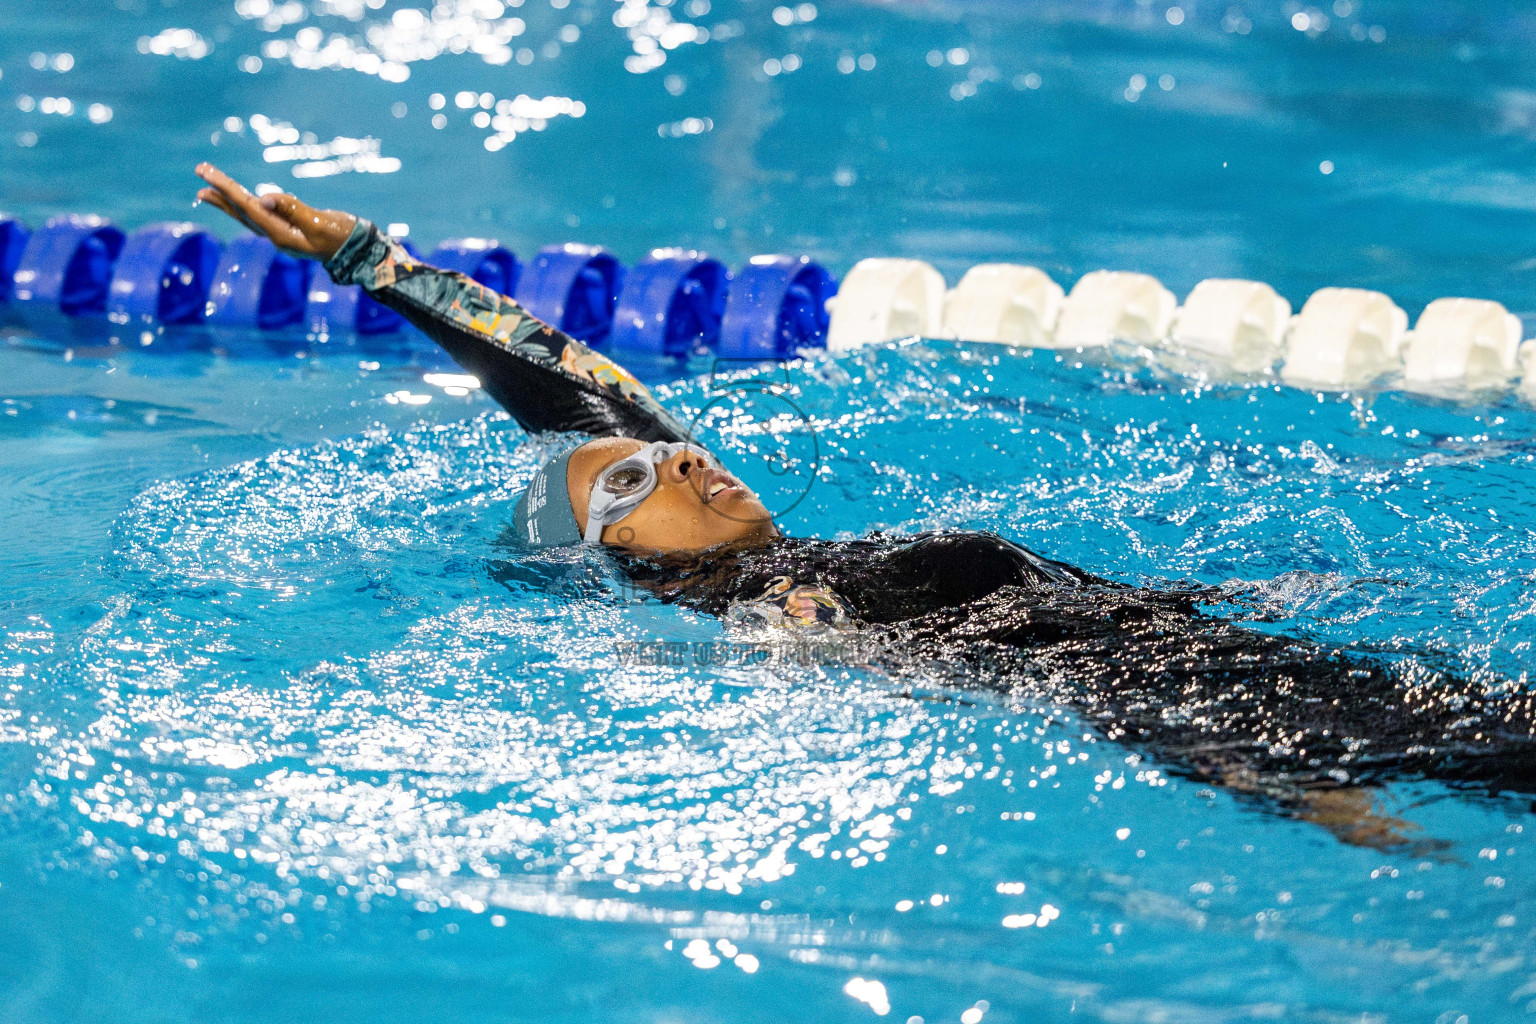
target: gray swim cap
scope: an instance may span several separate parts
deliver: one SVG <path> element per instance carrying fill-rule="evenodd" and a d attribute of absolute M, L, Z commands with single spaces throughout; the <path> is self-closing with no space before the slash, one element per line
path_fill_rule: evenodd
<path fill-rule="evenodd" d="M 567 466 L 575 448 L 555 458 L 539 469 L 517 502 L 513 515 L 515 529 L 524 542 L 535 549 L 578 545 L 582 543 L 582 533 L 569 499 L 567 483 Z"/>

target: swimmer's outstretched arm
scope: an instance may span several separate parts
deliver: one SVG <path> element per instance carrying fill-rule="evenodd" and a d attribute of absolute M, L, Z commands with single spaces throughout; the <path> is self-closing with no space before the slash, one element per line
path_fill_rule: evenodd
<path fill-rule="evenodd" d="M 528 430 L 578 431 L 596 435 L 672 441 L 687 440 L 687 429 L 656 402 L 650 392 L 622 367 L 526 312 L 513 299 L 490 290 L 461 274 L 445 271 L 418 261 L 369 222 L 342 211 L 316 210 L 289 194 L 254 195 L 218 169 L 204 162 L 195 170 L 208 184 L 197 195 L 293 255 L 320 260 L 337 284 L 359 284 L 381 303 L 398 311 L 441 346 Z"/>

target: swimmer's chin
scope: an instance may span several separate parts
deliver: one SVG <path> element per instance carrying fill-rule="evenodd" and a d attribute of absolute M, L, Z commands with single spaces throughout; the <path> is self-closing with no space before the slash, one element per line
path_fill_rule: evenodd
<path fill-rule="evenodd" d="M 614 554 L 627 558 L 673 568 L 689 568 L 731 556 L 768 547 L 783 540 L 783 536 L 765 512 L 761 523 L 747 536 L 696 549 L 674 547 L 660 548 L 646 547 L 632 543 L 607 546 Z"/>

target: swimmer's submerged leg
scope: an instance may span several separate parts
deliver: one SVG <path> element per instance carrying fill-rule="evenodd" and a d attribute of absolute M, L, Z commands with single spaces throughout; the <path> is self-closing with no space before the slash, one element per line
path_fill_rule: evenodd
<path fill-rule="evenodd" d="M 1198 780 L 1224 788 L 1241 798 L 1250 799 L 1324 829 L 1344 844 L 1390 852 L 1424 856 L 1448 849 L 1451 844 L 1423 836 L 1421 825 L 1386 812 L 1382 789 L 1360 785 L 1323 785 L 1299 786 L 1281 776 L 1268 775 L 1254 770 L 1235 749 L 1215 745 L 1195 751 L 1185 750 L 1179 768 Z"/>
<path fill-rule="evenodd" d="M 1451 848 L 1451 843 L 1423 835 L 1422 825 L 1386 811 L 1384 791 L 1376 787 L 1360 785 L 1328 785 L 1303 788 L 1254 771 L 1238 758 L 1217 755 L 1196 757 L 1183 766 L 1194 777 L 1229 790 L 1240 797 L 1256 800 L 1295 818 L 1323 828 L 1347 845 L 1415 856 L 1437 855 Z"/>
<path fill-rule="evenodd" d="M 1296 818 L 1323 827 L 1345 844 L 1388 852 L 1425 856 L 1450 849 L 1450 843 L 1422 835 L 1422 825 L 1384 812 L 1381 791 L 1363 787 L 1305 790 L 1294 804 Z"/>

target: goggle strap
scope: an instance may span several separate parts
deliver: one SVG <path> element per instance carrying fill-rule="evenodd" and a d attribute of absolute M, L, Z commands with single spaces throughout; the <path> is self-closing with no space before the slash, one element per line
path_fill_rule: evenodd
<path fill-rule="evenodd" d="M 589 503 L 587 522 L 583 537 L 583 543 L 589 545 L 599 544 L 601 540 L 601 534 L 606 525 L 606 515 L 609 507 L 612 503 L 611 498 L 603 500 L 607 495 L 598 496 L 595 492 L 593 498 Z"/>

